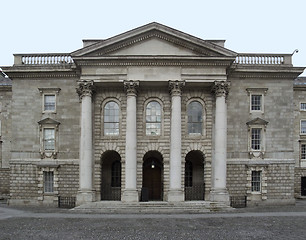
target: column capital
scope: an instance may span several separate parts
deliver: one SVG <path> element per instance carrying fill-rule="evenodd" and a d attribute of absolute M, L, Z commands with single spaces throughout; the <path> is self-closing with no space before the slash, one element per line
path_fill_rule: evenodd
<path fill-rule="evenodd" d="M 215 81 L 213 87 L 212 86 L 212 91 L 215 95 L 216 97 L 220 97 L 222 96 L 227 97 L 227 96 L 229 92 L 230 84 L 228 82 L 224 81 Z"/>
<path fill-rule="evenodd" d="M 91 79 L 91 81 L 81 80 L 77 82 L 78 88 L 77 86 L 76 91 L 78 94 L 80 99 L 81 99 L 85 96 L 89 96 L 91 97 L 93 95 L 95 87 L 94 88 L 94 83 Z"/>
<path fill-rule="evenodd" d="M 139 81 L 136 81 L 130 80 L 128 81 L 124 81 L 124 87 L 127 94 L 128 95 L 132 95 L 137 96 L 137 92 L 139 85 Z"/>
<path fill-rule="evenodd" d="M 173 80 L 169 80 L 169 89 L 171 96 L 178 95 L 180 96 L 182 91 L 182 89 L 185 85 L 185 81 Z"/>

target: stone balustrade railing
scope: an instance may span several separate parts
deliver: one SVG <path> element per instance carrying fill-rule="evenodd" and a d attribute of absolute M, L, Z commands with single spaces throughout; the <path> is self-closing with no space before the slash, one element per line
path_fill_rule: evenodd
<path fill-rule="evenodd" d="M 14 64 L 17 65 L 57 65 L 59 64 L 64 65 L 69 64 L 73 64 L 73 60 L 70 55 L 71 54 L 65 53 L 55 53 L 51 54 L 15 54 L 14 57 Z"/>
<path fill-rule="evenodd" d="M 243 54 L 238 54 L 234 63 L 244 65 L 291 65 L 292 63 L 292 54 L 253 54 L 241 53 Z"/>

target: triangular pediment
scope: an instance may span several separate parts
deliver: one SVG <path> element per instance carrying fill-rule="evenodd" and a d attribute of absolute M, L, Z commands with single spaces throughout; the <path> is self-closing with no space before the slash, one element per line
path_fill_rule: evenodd
<path fill-rule="evenodd" d="M 60 124 L 61 123 L 51 118 L 46 118 L 41 120 L 37 123 L 40 125 L 56 125 L 56 126 Z"/>
<path fill-rule="evenodd" d="M 264 126 L 268 124 L 268 121 L 265 121 L 265 120 L 258 117 L 254 119 L 246 123 L 246 124 L 250 126 L 251 125 L 260 125 Z"/>
<path fill-rule="evenodd" d="M 72 57 L 76 58 L 79 57 L 92 57 L 115 56 L 195 56 L 231 57 L 235 57 L 236 53 L 210 41 L 206 41 L 190 35 L 157 23 L 152 23 L 104 40 L 97 40 L 92 42 L 92 44 L 76 51 L 71 53 Z"/>

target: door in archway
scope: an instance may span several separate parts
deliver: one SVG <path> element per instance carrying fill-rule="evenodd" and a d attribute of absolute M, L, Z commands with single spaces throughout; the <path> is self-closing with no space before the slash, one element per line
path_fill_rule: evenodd
<path fill-rule="evenodd" d="M 161 201 L 162 199 L 162 170 L 161 165 L 158 159 L 154 158 L 149 158 L 144 162 L 143 169 L 143 188 L 147 190 L 148 194 L 148 200 L 151 201 Z"/>

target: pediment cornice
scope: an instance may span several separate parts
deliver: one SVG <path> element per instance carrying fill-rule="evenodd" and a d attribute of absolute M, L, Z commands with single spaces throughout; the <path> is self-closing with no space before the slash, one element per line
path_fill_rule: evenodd
<path fill-rule="evenodd" d="M 186 48 L 200 56 L 222 56 L 235 57 L 237 54 L 234 52 L 211 42 L 204 40 L 157 23 L 152 23 L 147 25 L 140 27 L 119 35 L 112 37 L 108 39 L 99 41 L 96 43 L 73 52 L 71 54 L 73 58 L 88 56 L 104 56 L 119 50 L 152 38 L 157 38 L 182 48 Z"/>

